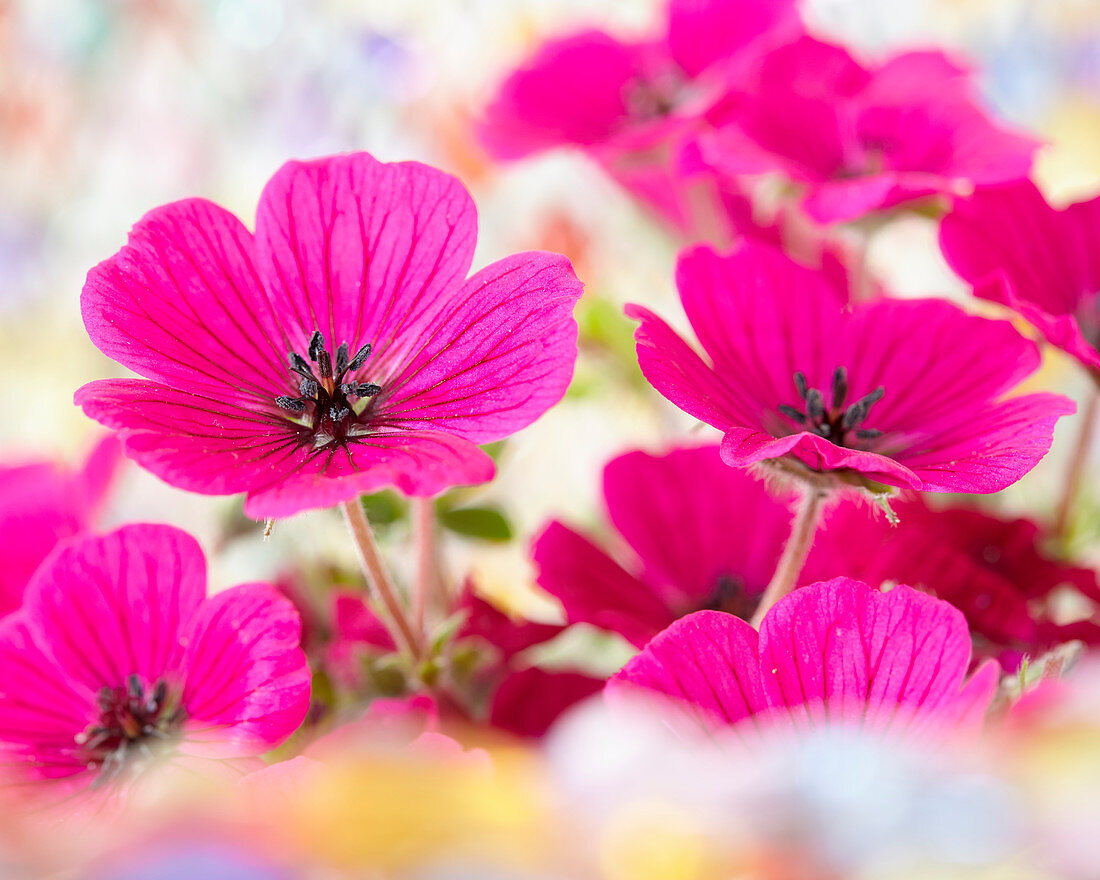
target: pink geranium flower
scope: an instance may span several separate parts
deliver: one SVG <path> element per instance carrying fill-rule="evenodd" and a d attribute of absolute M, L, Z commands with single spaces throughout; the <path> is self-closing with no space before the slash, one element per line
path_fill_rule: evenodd
<path fill-rule="evenodd" d="M 823 275 L 792 262 L 777 250 L 747 242 L 725 257 L 704 246 L 690 249 L 680 256 L 676 279 L 687 316 L 710 360 L 709 364 L 663 321 L 647 309 L 628 305 L 627 314 L 642 321 L 636 333 L 641 370 L 654 387 L 683 410 L 724 432 L 721 454 L 726 464 L 742 467 L 773 460 L 809 475 L 830 474 L 862 484 L 868 481 L 920 490 L 987 493 L 1001 490 L 1026 474 L 1048 451 L 1055 421 L 1076 408 L 1068 398 L 1044 393 L 1005 397 L 1040 365 L 1039 349 L 1006 322 L 975 317 L 942 300 L 877 300 L 848 306 L 847 293 L 831 286 Z"/>
<path fill-rule="evenodd" d="M 310 700 L 310 670 L 298 645 L 300 622 L 290 603 L 268 584 L 242 584 L 207 599 L 204 558 L 197 541 L 168 525 L 127 525 L 105 536 L 74 539 L 58 550 L 38 571 L 27 588 L 22 608 L 0 622 L 0 752 L 5 770 L 20 780 L 54 783 L 54 791 L 75 792 L 92 785 L 127 780 L 150 759 L 162 753 L 181 762 L 196 758 L 236 758 L 258 755 L 285 740 L 304 719 Z"/>
<path fill-rule="evenodd" d="M 795 0 L 669 0 L 665 33 L 645 40 L 621 40 L 600 30 L 588 30 L 547 42 L 503 83 L 481 126 L 482 141 L 497 159 L 515 159 L 543 149 L 570 144 L 590 149 L 633 150 L 654 144 L 678 129 L 706 106 L 705 96 L 717 97 L 729 71 L 723 70 L 766 36 L 778 38 L 796 33 L 799 26 Z"/>
<path fill-rule="evenodd" d="M 901 585 L 884 594 L 845 577 L 801 588 L 781 599 L 764 617 L 759 633 L 738 617 L 715 611 L 701 611 L 679 620 L 659 635 L 608 682 L 608 694 L 660 694 L 662 707 L 712 730 L 750 720 L 800 724 L 852 723 L 877 731 L 925 731 L 975 723 L 983 717 L 999 679 L 996 663 L 983 665 L 969 681 L 965 680 L 970 660 L 970 639 L 963 614 L 949 604 Z"/>
<path fill-rule="evenodd" d="M 911 52 L 897 55 L 878 65 L 864 66 L 841 47 L 804 36 L 765 55 L 742 81 L 738 93 L 713 112 L 710 119 L 716 130 L 703 133 L 696 148 L 707 164 L 730 175 L 778 171 L 806 188 L 805 207 L 811 217 L 823 222 L 850 220 L 926 196 L 966 192 L 974 185 L 1019 179 L 1028 175 L 1038 142 L 992 122 L 979 105 L 970 71 L 938 52 Z"/>
<path fill-rule="evenodd" d="M 1020 313 L 1039 329 L 1050 343 L 1068 352 L 1092 371 L 1100 371 L 1100 196 L 1059 210 L 1048 204 L 1036 186 L 1028 180 L 979 190 L 967 199 L 958 200 L 940 227 L 940 244 L 945 257 L 954 270 L 974 288 L 975 295 L 1004 304 Z"/>
<path fill-rule="evenodd" d="M 871 584 L 906 583 L 951 603 L 965 614 L 979 655 L 996 657 L 1009 673 L 1016 670 L 1024 655 L 1036 656 L 1062 643 L 1077 639 L 1100 645 L 1100 587 L 1094 570 L 1071 566 L 1043 554 L 1039 526 L 1027 519 L 1002 519 L 976 509 L 960 507 L 933 510 L 918 497 L 893 504 L 901 524 L 894 526 L 881 517 L 870 517 L 859 503 L 845 502 L 829 511 L 801 577 L 806 583 L 845 574 Z M 1053 610 L 1059 590 L 1072 591 L 1080 605 L 1093 608 L 1092 619 L 1059 624 Z M 875 552 L 852 552 L 860 547 L 873 547 Z"/>
<path fill-rule="evenodd" d="M 85 531 L 91 527 L 109 492 L 120 458 L 119 445 L 112 436 L 99 442 L 79 469 L 71 470 L 52 461 L 36 461 L 0 467 L 0 560 L 0 617 L 19 607 L 25 587 L 34 571 L 60 541 Z"/>
<path fill-rule="evenodd" d="M 761 482 L 722 463 L 717 446 L 677 449 L 661 457 L 635 451 L 614 459 L 604 468 L 603 489 L 608 518 L 629 549 L 618 554 L 623 563 L 581 534 L 556 521 L 549 524 L 534 542 L 533 559 L 539 571 L 538 584 L 562 603 L 569 623 L 585 623 L 615 632 L 640 647 L 679 617 L 703 609 L 720 609 L 748 619 L 770 579 L 791 526 L 790 504 L 772 497 Z"/>
<path fill-rule="evenodd" d="M 286 163 L 262 193 L 253 236 L 237 218 L 210 202 L 194 198 L 154 209 L 137 224 L 123 250 L 91 270 L 81 300 L 89 335 L 102 351 L 147 378 L 99 380 L 83 387 L 75 398 L 90 416 L 121 433 L 126 453 L 170 484 L 205 494 L 247 493 L 245 512 L 255 517 L 276 517 L 344 501 L 389 484 L 411 495 L 432 495 L 452 485 L 483 482 L 493 475 L 492 461 L 474 445 L 500 439 L 530 423 L 562 396 L 573 372 L 577 331 L 570 312 L 582 289 L 565 257 L 535 251 L 508 257 L 467 278 L 476 238 L 476 215 L 469 194 L 455 178 L 418 163 L 382 164 L 363 152 L 305 162 Z"/>

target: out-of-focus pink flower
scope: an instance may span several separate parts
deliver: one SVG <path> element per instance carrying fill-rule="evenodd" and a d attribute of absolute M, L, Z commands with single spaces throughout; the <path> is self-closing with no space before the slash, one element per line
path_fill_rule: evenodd
<path fill-rule="evenodd" d="M 1068 565 L 1047 557 L 1039 550 L 1039 526 L 1027 519 L 1004 520 L 974 509 L 957 507 L 936 511 L 917 498 L 893 504 L 900 523 L 895 527 L 882 518 L 870 517 L 859 503 L 845 502 L 830 510 L 801 576 L 806 583 L 845 574 L 874 585 L 892 582 L 912 585 L 951 603 L 966 615 L 979 656 L 996 656 L 1008 672 L 1015 670 L 1024 654 L 1037 655 L 1067 641 L 1078 639 L 1100 645 L 1100 623 L 1088 620 L 1073 624 L 1057 624 L 1052 617 L 1051 601 L 1058 588 L 1069 588 L 1092 603 L 1100 602 L 1100 588 L 1095 571 Z M 874 548 L 873 552 L 853 552 L 853 548 Z"/>
<path fill-rule="evenodd" d="M 19 607 L 24 589 L 32 574 L 59 541 L 88 530 L 91 526 L 108 493 L 120 459 L 119 444 L 112 436 L 98 443 L 79 470 L 72 471 L 50 460 L 0 467 L 0 559 L 0 617 Z"/>
<path fill-rule="evenodd" d="M 604 468 L 603 487 L 608 518 L 630 548 L 622 564 L 586 537 L 555 520 L 535 540 L 533 551 L 540 586 L 561 601 L 569 623 L 585 623 L 618 633 L 639 647 L 679 617 L 703 609 L 720 609 L 748 619 L 769 581 L 790 529 L 790 505 L 771 496 L 762 482 L 723 463 L 717 446 L 678 449 L 659 457 L 635 451 L 614 459 Z"/>
<path fill-rule="evenodd" d="M 508 674 L 493 693 L 488 722 L 494 727 L 523 738 L 539 738 L 546 734 L 564 712 L 602 690 L 605 684 L 604 679 L 569 670 L 550 670 L 532 666 Z"/>
<path fill-rule="evenodd" d="M 586 148 L 619 152 L 651 147 L 681 128 L 718 96 L 730 75 L 729 68 L 767 37 L 778 39 L 795 35 L 800 27 L 795 0 L 669 0 L 665 33 L 651 39 L 628 41 L 592 29 L 547 42 L 502 84 L 481 125 L 481 139 L 497 159 L 515 159 L 544 149 L 569 144 Z"/>
<path fill-rule="evenodd" d="M 812 724 L 833 723 L 854 724 L 878 731 L 934 731 L 981 722 L 998 681 L 998 665 L 988 661 L 966 682 L 972 648 L 964 616 L 949 604 L 902 585 L 882 594 L 855 580 L 840 578 L 798 589 L 781 600 L 764 616 L 759 633 L 738 617 L 714 611 L 701 611 L 679 620 L 663 632 L 608 682 L 608 693 L 614 697 L 640 692 L 660 694 L 662 708 L 687 715 L 709 730 L 739 723 L 747 719 Z"/>
<path fill-rule="evenodd" d="M 492 461 L 474 445 L 500 439 L 530 423 L 562 396 L 573 372 L 577 329 L 570 312 L 582 289 L 566 258 L 548 253 L 526 252 L 496 262 L 467 279 L 477 232 L 475 209 L 468 193 L 455 178 L 420 163 L 382 164 L 364 152 L 284 165 L 268 183 L 259 202 L 255 236 L 234 216 L 210 202 L 194 198 L 157 208 L 139 221 L 122 251 L 91 270 L 81 300 L 88 334 L 102 351 L 147 378 L 98 380 L 77 391 L 77 401 L 89 415 L 121 434 L 125 453 L 172 485 L 207 494 L 247 493 L 245 512 L 255 517 L 283 516 L 348 500 L 363 492 L 391 485 L 410 495 L 432 495 L 452 485 L 482 482 L 493 476 Z"/>
<path fill-rule="evenodd" d="M 745 241 L 732 254 L 722 257 L 706 246 L 689 249 L 680 257 L 676 279 L 687 316 L 711 363 L 707 363 L 672 328 L 646 308 L 628 305 L 627 314 L 642 321 L 636 333 L 641 370 L 658 391 L 682 409 L 725 433 L 720 454 L 727 464 L 742 467 L 780 458 L 786 467 L 921 490 L 987 493 L 1001 490 L 1026 474 L 1048 451 L 1055 421 L 1076 408 L 1066 397 L 1043 393 L 1005 397 L 1041 363 L 1038 348 L 1006 322 L 971 316 L 944 300 L 877 300 L 853 305 L 819 273 L 798 265 L 774 249 Z"/>
<path fill-rule="evenodd" d="M 970 71 L 940 53 L 932 51 L 899 54 L 876 66 L 864 66 L 841 47 L 804 36 L 763 55 L 740 82 L 738 90 L 709 115 L 714 130 L 703 131 L 695 148 L 703 163 L 732 175 L 779 171 L 806 188 L 805 207 L 810 216 L 822 222 L 854 220 L 868 213 L 932 195 L 967 192 L 974 186 L 1027 177 L 1038 142 L 993 122 L 980 106 Z"/>
<path fill-rule="evenodd" d="M 1070 353 L 1092 371 L 1100 371 L 1100 196 L 1057 210 L 1047 203 L 1036 186 L 1028 180 L 978 190 L 970 198 L 958 200 L 940 226 L 941 251 L 957 274 L 973 286 L 975 295 L 1004 304 L 1020 313 L 1036 326 L 1050 343 Z"/>
<path fill-rule="evenodd" d="M 0 756 L 6 773 L 68 791 L 129 779 L 144 763 L 162 753 L 177 760 L 257 756 L 287 738 L 304 719 L 310 700 L 310 671 L 299 645 L 299 620 L 291 605 L 268 584 L 240 585 L 207 598 L 204 555 L 194 539 L 173 527 L 142 524 L 127 526 L 105 536 L 75 538 L 50 557 L 29 583 L 21 609 L 0 622 Z"/>

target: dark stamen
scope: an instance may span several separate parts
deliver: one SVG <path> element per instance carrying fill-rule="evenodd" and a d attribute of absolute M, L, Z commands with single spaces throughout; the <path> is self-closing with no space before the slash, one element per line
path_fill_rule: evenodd
<path fill-rule="evenodd" d="M 371 383 L 345 383 L 340 385 L 340 389 L 345 395 L 363 398 L 373 396 L 379 393 L 382 389 L 379 385 Z"/>
<path fill-rule="evenodd" d="M 882 431 L 875 429 L 860 429 L 855 431 L 856 436 L 861 439 L 874 439 L 882 435 Z"/>
<path fill-rule="evenodd" d="M 349 354 L 348 346 L 347 342 L 342 342 L 338 348 L 335 363 L 335 371 L 338 375 L 343 373 L 348 368 Z"/>
<path fill-rule="evenodd" d="M 317 360 L 321 378 L 331 378 L 333 374 L 332 369 L 332 362 L 331 357 L 327 350 L 322 350 Z"/>
<path fill-rule="evenodd" d="M 306 405 L 304 401 L 286 396 L 280 396 L 275 398 L 276 404 L 280 407 L 291 412 L 300 413 L 304 411 Z"/>
<path fill-rule="evenodd" d="M 330 408 L 329 415 L 334 424 L 338 424 L 346 418 L 350 414 L 350 410 L 347 408 L 338 409 L 335 407 Z"/>
<path fill-rule="evenodd" d="M 836 368 L 833 378 L 833 396 L 832 405 L 834 409 L 840 409 L 843 405 L 848 392 L 847 372 L 845 367 L 841 366 Z"/>
<path fill-rule="evenodd" d="M 808 389 L 807 381 L 803 372 L 796 372 L 792 378 L 800 396 L 804 401 L 807 397 Z"/>
<path fill-rule="evenodd" d="M 299 386 L 300 394 L 304 397 L 311 399 L 317 396 L 319 386 L 316 380 L 312 378 L 307 379 L 303 379 Z"/>
<path fill-rule="evenodd" d="M 295 352 L 290 352 L 289 357 L 291 370 L 298 373 L 304 377 L 309 378 L 314 378 L 312 370 L 307 361 Z"/>
<path fill-rule="evenodd" d="M 370 355 L 372 351 L 372 344 L 368 343 L 363 346 L 360 349 L 348 364 L 348 370 L 357 370 L 363 366 L 366 360 Z"/>
<path fill-rule="evenodd" d="M 311 336 L 308 346 L 308 356 L 313 362 L 318 362 L 320 357 L 320 353 L 325 350 L 324 338 L 322 334 L 319 330 L 315 330 Z"/>
<path fill-rule="evenodd" d="M 805 398 L 806 402 L 806 413 L 810 419 L 815 421 L 823 419 L 825 415 L 825 409 L 823 396 L 819 390 L 810 388 Z"/>
<path fill-rule="evenodd" d="M 802 413 L 790 406 L 782 403 L 778 408 L 781 413 L 799 424 L 804 424 L 807 419 L 806 415 Z"/>

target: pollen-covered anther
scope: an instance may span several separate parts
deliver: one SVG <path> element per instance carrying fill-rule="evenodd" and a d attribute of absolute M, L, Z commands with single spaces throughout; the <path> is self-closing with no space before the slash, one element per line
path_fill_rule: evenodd
<path fill-rule="evenodd" d="M 841 446 L 846 445 L 845 440 L 851 435 L 860 440 L 870 440 L 881 436 L 882 432 L 876 429 L 861 428 L 869 413 L 872 406 L 884 397 L 885 389 L 881 385 L 845 408 L 849 390 L 847 370 L 841 365 L 833 373 L 831 402 L 828 406 L 824 395 L 819 389 L 810 387 L 804 373 L 796 372 L 793 376 L 794 387 L 804 402 L 804 411 L 788 404 L 778 404 L 777 409 L 780 414 L 799 425 L 804 430 L 809 430 Z"/>

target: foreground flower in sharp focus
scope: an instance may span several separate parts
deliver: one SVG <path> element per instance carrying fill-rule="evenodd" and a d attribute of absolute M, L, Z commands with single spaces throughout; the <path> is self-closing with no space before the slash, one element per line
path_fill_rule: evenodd
<path fill-rule="evenodd" d="M 39 461 L 0 467 L 0 560 L 0 617 L 18 608 L 26 585 L 35 570 L 59 541 L 89 529 L 111 486 L 120 459 L 119 444 L 111 437 L 99 442 L 79 470 L 71 471 L 51 461 Z"/>
<path fill-rule="evenodd" d="M 457 179 L 420 163 L 382 164 L 364 152 L 284 165 L 266 186 L 258 206 L 255 236 L 229 212 L 203 199 L 190 199 L 157 208 L 138 222 L 123 250 L 90 271 L 81 306 L 88 334 L 102 351 L 147 379 L 107 379 L 78 390 L 76 400 L 90 416 L 120 433 L 127 454 L 173 486 L 207 494 L 247 493 L 245 511 L 256 518 L 277 517 L 344 501 L 389 484 L 411 495 L 432 495 L 452 485 L 483 482 L 493 475 L 492 461 L 475 445 L 503 438 L 530 423 L 562 396 L 573 372 L 577 330 L 570 312 L 582 289 L 565 257 L 537 252 L 518 254 L 492 264 L 467 279 L 477 232 L 475 208 Z"/>
<path fill-rule="evenodd" d="M 830 473 L 918 490 L 987 493 L 1001 490 L 1026 474 L 1048 452 L 1056 419 L 1076 410 L 1071 399 L 1047 393 L 1005 397 L 1040 365 L 1039 349 L 1007 323 L 972 316 L 943 300 L 879 300 L 853 305 L 820 274 L 796 264 L 774 249 L 746 242 L 724 257 L 704 246 L 686 251 L 679 260 L 677 279 L 684 310 L 712 363 L 708 364 L 663 321 L 646 308 L 628 305 L 627 314 L 642 321 L 636 333 L 641 370 L 656 389 L 680 408 L 725 433 L 720 453 L 727 464 L 742 467 L 780 458 L 785 467 L 813 474 Z"/>
<path fill-rule="evenodd" d="M 722 463 L 717 446 L 676 449 L 662 457 L 635 451 L 612 460 L 604 469 L 603 488 L 608 517 L 637 559 L 624 566 L 583 535 L 558 522 L 551 522 L 536 539 L 532 553 L 542 588 L 561 601 L 569 623 L 585 623 L 616 632 L 639 647 L 679 617 L 705 608 L 722 610 L 749 618 L 772 575 L 791 524 L 790 504 L 772 497 L 763 483 Z"/>
<path fill-rule="evenodd" d="M 896 55 L 879 66 L 865 67 L 840 46 L 804 37 L 764 55 L 742 87 L 711 119 L 717 130 L 701 134 L 697 149 L 707 164 L 729 175 L 780 171 L 806 188 L 805 207 L 810 216 L 821 222 L 854 220 L 871 211 L 885 209 L 923 197 L 969 191 L 973 186 L 1027 177 L 1038 142 L 993 123 L 980 106 L 971 73 L 939 52 L 913 52 Z"/>
<path fill-rule="evenodd" d="M 759 633 L 738 617 L 714 611 L 701 611 L 679 620 L 655 638 L 607 684 L 610 695 L 657 693 L 668 711 L 683 712 L 709 730 L 751 719 L 805 724 L 834 723 L 856 724 L 874 730 L 934 730 L 975 723 L 984 716 L 999 678 L 996 664 L 988 662 L 966 681 L 971 652 L 970 639 L 963 614 L 949 604 L 902 585 L 882 594 L 855 580 L 839 578 L 801 588 L 783 598 L 764 617 Z"/>
<path fill-rule="evenodd" d="M 1021 182 L 980 189 L 969 198 L 957 201 L 940 226 L 940 246 L 947 261 L 960 276 L 973 286 L 975 294 L 1015 309 L 1037 327 L 1050 343 L 1068 352 L 1090 370 L 1100 372 L 1100 196 L 1059 210 L 1052 207 L 1032 182 Z"/>
<path fill-rule="evenodd" d="M 195 539 L 170 526 L 130 525 L 105 536 L 76 539 L 57 551 L 39 570 L 28 587 L 22 608 L 0 623 L 0 767 L 17 780 L 52 782 L 67 791 L 127 779 L 147 761 L 162 755 L 176 760 L 253 757 L 269 750 L 292 734 L 305 717 L 310 698 L 310 671 L 299 645 L 299 620 L 290 603 L 270 585 L 257 583 L 233 587 L 207 599 L 204 558 Z"/>

